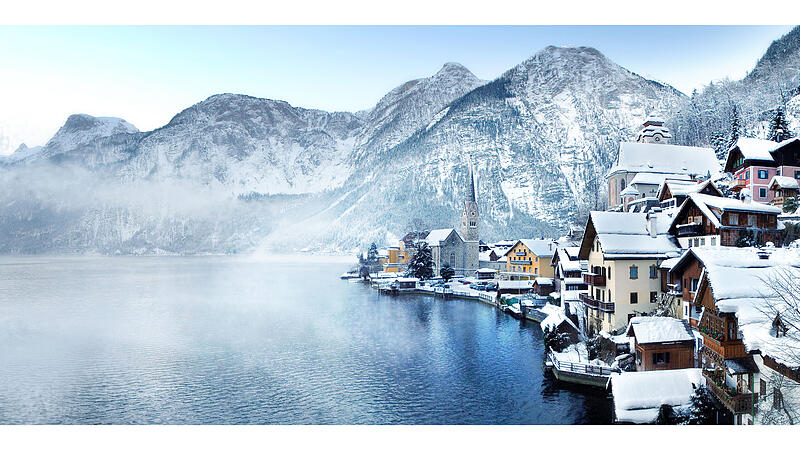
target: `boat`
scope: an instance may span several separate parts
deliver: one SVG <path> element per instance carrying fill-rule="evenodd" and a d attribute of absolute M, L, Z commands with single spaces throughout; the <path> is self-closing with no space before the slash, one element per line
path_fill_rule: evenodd
<path fill-rule="evenodd" d="M 357 279 L 361 278 L 358 272 L 346 272 L 341 275 L 340 274 L 340 279 L 346 280 L 353 279 Z"/>

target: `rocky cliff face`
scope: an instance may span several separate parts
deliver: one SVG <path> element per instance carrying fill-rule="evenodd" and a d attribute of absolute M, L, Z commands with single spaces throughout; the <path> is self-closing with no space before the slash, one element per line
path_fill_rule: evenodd
<path fill-rule="evenodd" d="M 48 145 L 5 159 L 0 167 L 2 213 L 0 251 L 97 251 L 105 253 L 191 252 L 243 252 L 252 248 L 346 250 L 418 227 L 457 226 L 466 189 L 469 163 L 476 167 L 482 238 L 555 236 L 565 231 L 583 211 L 601 206 L 605 196 L 604 174 L 615 158 L 620 141 L 632 138 L 643 118 L 655 109 L 675 123 L 691 106 L 691 101 L 671 87 L 641 77 L 612 62 L 595 49 L 547 47 L 489 83 L 478 79 L 463 66 L 450 62 L 431 77 L 410 81 L 390 91 L 370 110 L 355 113 L 319 111 L 293 107 L 286 102 L 228 94 L 213 96 L 179 113 L 166 126 L 144 134 L 122 120 L 72 116 Z M 791 59 L 771 57 L 759 67 L 791 65 Z"/>

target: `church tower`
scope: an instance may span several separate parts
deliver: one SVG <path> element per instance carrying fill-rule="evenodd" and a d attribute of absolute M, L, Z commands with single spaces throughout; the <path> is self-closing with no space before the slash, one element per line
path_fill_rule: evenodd
<path fill-rule="evenodd" d="M 470 164 L 469 181 L 469 185 L 467 191 L 467 197 L 464 203 L 461 217 L 462 221 L 461 228 L 461 236 L 464 241 L 464 271 L 463 275 L 468 276 L 473 276 L 479 267 L 479 214 L 476 196 L 475 181 L 472 167 Z"/>
<path fill-rule="evenodd" d="M 479 239 L 478 227 L 479 219 L 479 215 L 478 206 L 476 200 L 474 176 L 472 168 L 470 165 L 469 180 L 469 185 L 467 191 L 467 198 L 464 204 L 462 214 L 461 234 L 463 239 L 468 242 L 471 241 L 478 241 Z"/>
<path fill-rule="evenodd" d="M 646 119 L 641 128 L 637 136 L 636 142 L 643 143 L 669 144 L 672 138 L 672 136 L 669 130 L 664 124 L 664 120 L 654 113 L 651 113 Z"/>

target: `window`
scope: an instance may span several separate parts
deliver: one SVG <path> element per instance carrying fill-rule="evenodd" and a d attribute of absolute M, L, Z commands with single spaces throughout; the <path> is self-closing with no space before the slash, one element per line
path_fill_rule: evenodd
<path fill-rule="evenodd" d="M 699 238 L 694 238 L 694 246 L 697 247 L 699 246 Z"/>
<path fill-rule="evenodd" d="M 767 192 L 766 188 L 759 188 L 759 197 L 762 198 L 766 198 L 767 194 Z"/>
<path fill-rule="evenodd" d="M 650 268 L 650 278 L 653 279 L 657 278 L 657 268 L 655 265 L 651 265 Z"/>
<path fill-rule="evenodd" d="M 656 352 L 658 353 L 653 353 L 652 357 L 653 361 L 653 364 L 659 365 L 662 364 L 669 364 L 670 360 L 670 352 Z"/>
<path fill-rule="evenodd" d="M 716 237 L 711 237 L 710 240 L 710 244 L 711 246 L 715 246 L 716 244 Z"/>
<path fill-rule="evenodd" d="M 767 170 L 758 170 L 758 178 L 761 179 L 766 179 L 768 178 L 768 174 Z"/>
<path fill-rule="evenodd" d="M 782 392 L 776 387 L 774 387 L 773 392 L 773 408 L 782 409 L 783 407 L 783 401 Z"/>
<path fill-rule="evenodd" d="M 796 170 L 794 173 L 794 178 L 796 179 L 800 179 L 800 170 Z"/>
<path fill-rule="evenodd" d="M 765 397 L 767 393 L 767 385 L 765 380 L 764 379 L 760 379 L 760 397 Z"/>
<path fill-rule="evenodd" d="M 630 266 L 630 270 L 629 277 L 631 279 L 637 279 L 638 277 L 638 267 L 634 265 L 635 266 Z"/>
<path fill-rule="evenodd" d="M 700 244 L 701 246 L 705 246 L 705 238 L 700 238 Z"/>
<path fill-rule="evenodd" d="M 657 292 L 655 291 L 651 291 L 650 294 L 650 303 L 656 303 L 657 301 Z"/>
<path fill-rule="evenodd" d="M 699 279 L 695 278 L 692 278 L 691 281 L 691 287 L 690 291 L 694 293 L 695 292 L 697 291 L 698 283 L 699 283 Z"/>
<path fill-rule="evenodd" d="M 630 304 L 637 304 L 638 302 L 638 293 L 636 292 L 631 292 L 630 295 Z"/>
<path fill-rule="evenodd" d="M 738 225 L 738 214 L 736 213 L 729 213 L 729 224 L 732 225 Z"/>
<path fill-rule="evenodd" d="M 637 349 L 636 352 L 636 363 L 637 365 L 641 365 L 642 363 L 642 353 L 641 351 Z"/>
<path fill-rule="evenodd" d="M 450 266 L 453 268 L 455 268 L 456 265 L 455 260 L 455 253 L 453 252 L 451 252 L 450 257 Z"/>
<path fill-rule="evenodd" d="M 691 248 L 692 246 L 693 241 L 692 239 L 688 239 L 688 247 Z"/>
<path fill-rule="evenodd" d="M 749 180 L 750 179 L 749 174 L 750 173 L 749 170 L 745 172 L 745 180 Z"/>
<path fill-rule="evenodd" d="M 728 333 L 728 340 L 734 340 L 737 338 L 736 327 L 736 323 L 733 321 L 728 321 L 727 325 Z"/>
<path fill-rule="evenodd" d="M 609 280 L 611 280 L 611 267 L 608 267 L 607 273 L 608 279 Z"/>

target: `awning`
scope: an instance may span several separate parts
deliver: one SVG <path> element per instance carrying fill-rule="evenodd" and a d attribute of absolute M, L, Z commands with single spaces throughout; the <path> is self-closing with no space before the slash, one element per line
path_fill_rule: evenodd
<path fill-rule="evenodd" d="M 727 359 L 725 361 L 726 367 L 729 374 L 732 375 L 760 373 L 757 365 L 751 356 L 746 357 Z"/>

